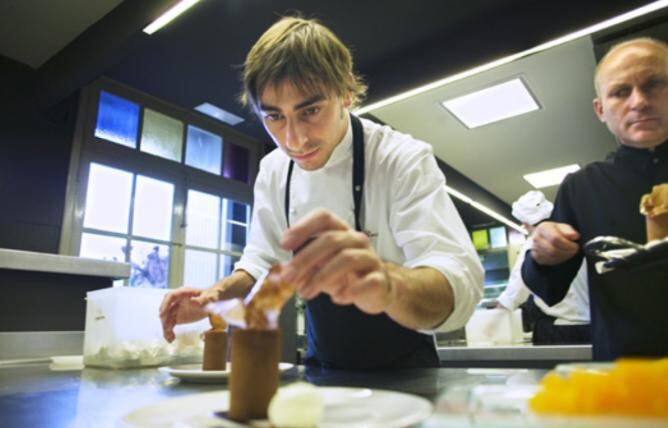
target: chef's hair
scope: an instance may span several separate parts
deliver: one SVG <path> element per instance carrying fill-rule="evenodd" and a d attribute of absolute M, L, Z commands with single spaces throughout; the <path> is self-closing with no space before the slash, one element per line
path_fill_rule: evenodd
<path fill-rule="evenodd" d="M 621 42 L 611 47 L 608 51 L 598 63 L 595 70 L 594 77 L 594 84 L 597 97 L 601 96 L 599 89 L 599 75 L 602 67 L 614 54 L 631 46 L 640 46 L 651 47 L 658 50 L 663 54 L 664 58 L 668 60 L 668 44 L 660 40 L 648 37 L 640 37 Z"/>
<path fill-rule="evenodd" d="M 315 19 L 306 19 L 300 16 L 288 16 L 282 18 L 270 27 L 258 40 L 248 53 L 243 68 L 243 91 L 239 98 L 243 105 L 259 112 L 259 98 L 267 86 L 277 86 L 284 82 L 290 82 L 306 95 L 320 94 L 327 96 L 331 94 L 343 97 L 350 96 L 353 106 L 359 105 L 366 93 L 367 87 L 360 77 L 354 73 L 352 56 L 349 50 L 335 34 Z"/>

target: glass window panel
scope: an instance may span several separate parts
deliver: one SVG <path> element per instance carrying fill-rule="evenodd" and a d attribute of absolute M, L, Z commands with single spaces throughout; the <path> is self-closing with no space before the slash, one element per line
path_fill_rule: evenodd
<path fill-rule="evenodd" d="M 130 207 L 132 182 L 132 173 L 98 164 L 91 163 L 89 174 L 85 206 L 84 227 L 123 233 L 127 233 Z"/>
<path fill-rule="evenodd" d="M 167 288 L 168 284 L 169 260 L 169 249 L 167 245 L 162 245 L 144 241 L 132 240 L 130 249 L 131 273 L 128 286 L 134 287 Z"/>
<path fill-rule="evenodd" d="M 220 271 L 219 278 L 225 277 L 230 275 L 233 271 L 235 263 L 240 260 L 240 256 L 228 255 L 220 255 Z"/>
<path fill-rule="evenodd" d="M 99 138 L 129 147 L 136 148 L 136 142 L 138 130 L 139 118 L 139 105 L 125 99 L 101 90 L 99 102 L 97 122 L 94 135 Z"/>
<path fill-rule="evenodd" d="M 506 228 L 502 226 L 491 228 L 489 230 L 490 239 L 490 243 L 492 248 L 506 247 L 507 243 Z"/>
<path fill-rule="evenodd" d="M 133 235 L 138 235 L 163 240 L 169 240 L 171 235 L 172 211 L 174 188 L 173 184 L 143 176 L 138 176 L 135 194 L 134 206 L 133 229 Z"/>
<path fill-rule="evenodd" d="M 157 112 L 149 109 L 145 109 L 141 143 L 141 151 L 161 157 L 179 162 L 181 162 L 183 138 L 183 123 L 175 119 Z"/>
<path fill-rule="evenodd" d="M 183 285 L 200 288 L 205 288 L 210 286 L 217 280 L 216 253 L 189 249 L 185 250 L 185 260 Z"/>
<path fill-rule="evenodd" d="M 250 206 L 226 199 L 224 199 L 223 208 L 223 219 L 221 231 L 221 239 L 222 249 L 230 251 L 241 252 L 245 246 L 246 242 L 248 227 L 247 228 Z"/>
<path fill-rule="evenodd" d="M 226 143 L 224 146 L 224 166 L 223 175 L 224 177 L 248 183 L 249 178 L 248 174 L 249 168 L 249 152 L 246 148 L 230 143 Z"/>
<path fill-rule="evenodd" d="M 188 131 L 186 149 L 186 156 L 185 163 L 190 166 L 215 174 L 220 175 L 221 171 L 222 143 L 222 137 L 194 126 L 188 125 Z"/>
<path fill-rule="evenodd" d="M 120 238 L 94 234 L 90 233 L 82 233 L 81 240 L 80 251 L 79 255 L 82 257 L 97 259 L 110 261 L 125 262 L 126 259 L 125 255 L 127 242 L 125 238 Z"/>
<path fill-rule="evenodd" d="M 220 198 L 216 196 L 192 190 L 188 190 L 188 195 L 186 217 L 186 245 L 205 247 L 214 249 L 218 247 L 218 233 L 220 202 Z"/>

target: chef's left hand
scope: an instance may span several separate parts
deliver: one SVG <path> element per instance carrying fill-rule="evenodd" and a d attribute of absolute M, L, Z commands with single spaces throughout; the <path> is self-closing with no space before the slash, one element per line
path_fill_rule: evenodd
<path fill-rule="evenodd" d="M 308 214 L 300 221 L 285 232 L 281 242 L 283 248 L 290 251 L 300 250 L 283 268 L 282 279 L 295 285 L 300 296 L 308 301 L 321 293 L 329 294 L 334 303 L 342 305 L 353 304 L 366 313 L 375 314 L 383 312 L 394 301 L 394 290 L 383 262 L 369 245 L 367 234 L 353 230 L 343 221 L 327 210 L 317 209 Z"/>

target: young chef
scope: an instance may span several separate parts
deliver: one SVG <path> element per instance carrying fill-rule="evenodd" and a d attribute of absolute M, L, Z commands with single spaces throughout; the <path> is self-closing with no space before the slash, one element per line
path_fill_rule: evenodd
<path fill-rule="evenodd" d="M 331 31 L 314 20 L 290 17 L 280 19 L 262 35 L 247 55 L 243 73 L 244 92 L 241 100 L 255 112 L 279 148 L 262 159 L 254 190 L 254 204 L 248 244 L 233 273 L 206 290 L 183 288 L 170 292 L 163 301 L 160 313 L 166 339 L 172 341 L 174 324 L 202 319 L 204 303 L 245 295 L 262 273 L 277 263 L 284 263 L 282 279 L 296 285 L 297 291 L 306 300 L 307 365 L 345 369 L 427 367 L 439 366 L 432 330 L 448 331 L 464 326 L 482 295 L 483 270 L 463 223 L 445 189 L 445 181 L 428 144 L 348 113 L 365 94 L 366 87 L 353 72 L 351 53 Z"/>

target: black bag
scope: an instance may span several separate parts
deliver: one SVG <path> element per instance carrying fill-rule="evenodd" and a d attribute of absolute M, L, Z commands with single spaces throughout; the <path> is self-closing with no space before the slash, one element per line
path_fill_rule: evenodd
<path fill-rule="evenodd" d="M 608 261 L 604 266 L 614 269 L 601 274 L 595 273 L 591 275 L 590 286 L 593 345 L 593 360 L 611 360 L 621 357 L 663 357 L 668 355 L 668 241 L 664 241 L 659 244 L 631 254 L 625 257 Z"/>

